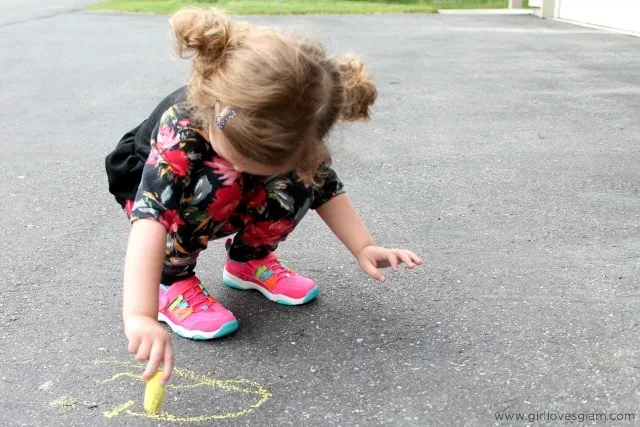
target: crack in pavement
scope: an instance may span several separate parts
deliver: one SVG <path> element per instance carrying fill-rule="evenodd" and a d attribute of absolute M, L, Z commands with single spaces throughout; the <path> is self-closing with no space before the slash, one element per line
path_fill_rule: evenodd
<path fill-rule="evenodd" d="M 32 17 L 24 19 L 19 20 L 0 23 L 0 28 L 11 26 L 34 21 L 48 19 L 63 15 L 76 13 L 83 11 L 83 8 L 75 8 L 63 10 L 58 12 L 40 16 Z"/>

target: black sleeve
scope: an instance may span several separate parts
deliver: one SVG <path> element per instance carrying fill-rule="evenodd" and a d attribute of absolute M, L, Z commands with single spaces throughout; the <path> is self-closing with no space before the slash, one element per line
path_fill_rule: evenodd
<path fill-rule="evenodd" d="M 325 165 L 319 170 L 320 176 L 323 178 L 323 182 L 321 186 L 314 186 L 313 191 L 313 201 L 311 205 L 311 209 L 317 209 L 325 203 L 335 197 L 346 192 L 344 188 L 344 185 L 334 170 L 329 165 Z"/>
<path fill-rule="evenodd" d="M 186 87 L 183 86 L 166 97 L 159 103 L 147 119 L 125 134 L 112 152 L 108 154 L 105 160 L 105 164 L 109 187 L 109 192 L 114 195 L 118 202 L 123 205 L 125 200 L 135 198 L 142 176 L 144 164 L 149 155 L 151 138 L 154 131 L 158 126 L 163 113 L 175 104 L 186 100 Z"/>

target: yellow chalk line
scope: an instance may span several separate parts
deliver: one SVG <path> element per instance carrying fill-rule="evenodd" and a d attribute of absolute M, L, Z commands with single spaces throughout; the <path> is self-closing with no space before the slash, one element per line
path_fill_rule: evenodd
<path fill-rule="evenodd" d="M 112 418 L 118 415 L 123 411 L 135 404 L 135 402 L 131 400 L 118 407 L 114 408 L 112 411 L 107 411 L 102 414 L 107 418 Z"/>
<path fill-rule="evenodd" d="M 130 401 L 116 408 L 112 411 L 103 413 L 105 417 L 110 418 L 115 416 L 123 412 L 133 416 L 142 417 L 170 422 L 179 422 L 188 423 L 201 422 L 237 418 L 249 414 L 261 406 L 272 397 L 271 393 L 260 384 L 256 382 L 245 379 L 219 380 L 202 375 L 192 371 L 175 368 L 174 372 L 181 377 L 199 382 L 197 384 L 184 386 L 173 386 L 173 388 L 190 388 L 202 386 L 209 386 L 213 388 L 218 388 L 227 391 L 258 395 L 260 399 L 249 407 L 236 412 L 200 416 L 182 417 L 178 417 L 165 411 L 158 414 L 150 414 L 146 412 L 134 412 L 127 409 L 135 403 Z M 118 365 L 139 367 L 139 363 L 114 360 L 93 360 L 92 364 L 114 364 Z M 142 376 L 130 373 L 119 373 L 102 382 L 109 382 L 123 376 L 138 379 Z"/>

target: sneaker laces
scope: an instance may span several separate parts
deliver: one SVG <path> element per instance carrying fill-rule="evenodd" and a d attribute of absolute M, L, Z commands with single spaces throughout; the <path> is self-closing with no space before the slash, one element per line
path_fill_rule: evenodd
<path fill-rule="evenodd" d="M 200 287 L 200 281 L 194 280 L 192 285 L 183 293 L 183 297 L 193 309 L 195 311 L 199 311 L 207 309 L 210 302 L 209 298 L 203 291 Z"/>
<path fill-rule="evenodd" d="M 291 277 L 296 274 L 295 271 L 287 267 L 278 259 L 276 255 L 272 253 L 264 259 L 264 264 L 266 268 L 271 270 L 278 279 Z M 228 253 L 232 244 L 232 239 L 227 239 L 225 243 L 225 248 Z"/>
<path fill-rule="evenodd" d="M 273 272 L 273 273 L 278 279 L 291 277 L 296 274 L 293 270 L 285 266 L 275 255 L 270 255 L 265 261 L 265 266 Z"/>

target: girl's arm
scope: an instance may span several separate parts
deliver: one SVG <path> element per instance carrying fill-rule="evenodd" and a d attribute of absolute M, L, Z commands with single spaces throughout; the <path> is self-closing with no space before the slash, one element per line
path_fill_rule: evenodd
<path fill-rule="evenodd" d="M 346 194 L 341 194 L 329 200 L 317 209 L 318 214 L 336 236 L 359 262 L 361 268 L 374 279 L 384 281 L 385 277 L 377 268 L 391 267 L 396 272 L 399 264 L 404 262 L 408 268 L 412 268 L 416 265 L 422 264 L 422 260 L 410 251 L 398 249 L 388 249 L 376 246 L 365 226 Z"/>
<path fill-rule="evenodd" d="M 131 227 L 124 267 L 123 318 L 125 323 L 130 316 L 146 316 L 156 319 L 158 312 L 158 289 L 161 279 L 162 266 L 164 261 L 166 242 L 166 231 L 163 225 L 155 221 L 142 219 L 134 222 Z"/>
<path fill-rule="evenodd" d="M 160 282 L 165 253 L 166 241 L 166 231 L 163 225 L 153 220 L 139 219 L 132 224 L 130 233 L 124 269 L 123 314 L 125 333 L 129 342 L 128 351 L 136 355 L 137 361 L 149 360 L 142 377 L 147 380 L 163 365 L 161 380 L 163 384 L 169 380 L 173 367 L 173 350 L 171 340 L 167 332 L 157 321 L 158 309 L 158 289 Z"/>
<path fill-rule="evenodd" d="M 353 206 L 349 198 L 346 194 L 340 194 L 325 203 L 316 210 L 318 214 L 336 236 L 351 253 L 355 258 L 364 247 L 375 245 L 372 237 Z"/>

